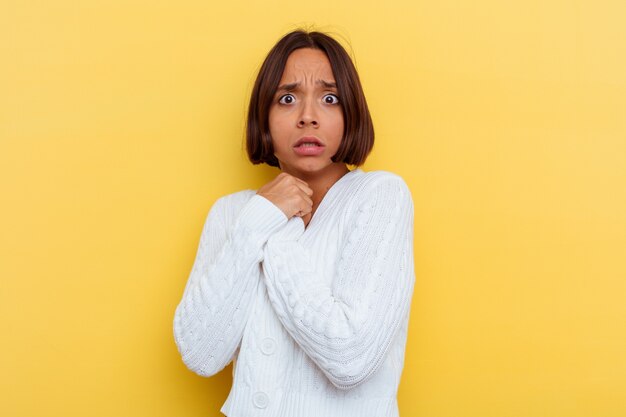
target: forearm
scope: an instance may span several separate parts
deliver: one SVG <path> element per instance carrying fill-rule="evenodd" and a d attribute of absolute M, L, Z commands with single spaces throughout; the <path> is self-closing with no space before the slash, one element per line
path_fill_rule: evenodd
<path fill-rule="evenodd" d="M 247 319 L 254 304 L 254 295 L 259 282 L 259 263 L 263 256 L 263 247 L 270 235 L 286 223 L 286 217 L 272 203 L 260 196 L 255 196 L 243 207 L 231 230 L 225 230 L 221 239 L 215 238 L 215 234 L 219 235 L 219 229 L 205 227 L 200 249 L 183 296 L 176 310 L 174 320 L 174 337 L 183 360 L 189 369 L 201 375 L 209 376 L 218 372 L 229 363 L 240 342 Z"/>
<path fill-rule="evenodd" d="M 284 229 L 269 239 L 265 247 L 263 264 L 265 280 L 272 305 L 285 328 L 300 346 L 338 388 L 351 388 L 366 380 L 376 370 L 409 310 L 414 282 L 412 239 L 413 208 L 408 190 L 400 183 L 390 181 L 370 193 L 352 219 L 346 241 L 342 244 L 332 285 L 325 285 L 321 277 L 317 275 L 315 265 L 323 259 L 311 259 L 311 252 L 296 240 L 304 227 L 299 219 L 292 219 Z"/>

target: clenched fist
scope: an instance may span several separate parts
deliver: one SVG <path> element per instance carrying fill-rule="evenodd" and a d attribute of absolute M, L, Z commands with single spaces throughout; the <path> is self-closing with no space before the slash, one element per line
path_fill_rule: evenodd
<path fill-rule="evenodd" d="M 289 220 L 294 216 L 302 217 L 306 227 L 311 217 L 313 202 L 311 198 L 313 192 L 306 182 L 284 172 L 280 172 L 274 179 L 257 190 L 256 194 L 263 196 L 274 204 L 284 212 Z"/>

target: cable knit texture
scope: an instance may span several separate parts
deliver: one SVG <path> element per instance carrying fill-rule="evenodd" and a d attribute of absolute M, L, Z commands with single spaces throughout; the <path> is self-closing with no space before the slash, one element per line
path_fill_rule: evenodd
<path fill-rule="evenodd" d="M 365 172 L 358 168 L 342 176 L 327 192 L 306 228 L 300 217 L 288 219 L 278 207 L 252 190 L 244 190 L 219 198 L 209 212 L 203 229 L 195 261 L 174 318 L 174 337 L 183 361 L 189 369 L 204 377 L 214 375 L 234 360 L 232 390 L 220 411 L 230 417 L 268 416 L 277 417 L 398 417 L 397 392 L 403 366 L 410 307 L 414 284 L 413 243 L 413 203 L 409 189 L 401 176 L 385 171 Z"/>

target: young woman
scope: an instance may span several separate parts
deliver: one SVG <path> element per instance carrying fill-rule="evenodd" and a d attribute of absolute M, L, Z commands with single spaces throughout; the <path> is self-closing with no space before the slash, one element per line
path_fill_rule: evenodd
<path fill-rule="evenodd" d="M 259 72 L 250 101 L 247 125 L 247 151 L 252 164 L 266 163 L 281 170 L 274 179 L 257 190 L 243 190 L 219 198 L 210 210 L 204 225 L 195 261 L 174 319 L 174 337 L 186 367 L 203 376 L 213 376 L 234 360 L 232 390 L 220 411 L 230 417 L 270 416 L 275 417 L 379 417 L 398 416 L 397 391 L 402 371 L 414 277 L 413 254 L 413 204 L 409 188 L 399 175 L 386 171 L 363 171 L 360 167 L 373 147 L 374 130 L 360 81 L 349 55 L 338 42 L 324 33 L 297 30 L 286 35 L 270 51 Z"/>

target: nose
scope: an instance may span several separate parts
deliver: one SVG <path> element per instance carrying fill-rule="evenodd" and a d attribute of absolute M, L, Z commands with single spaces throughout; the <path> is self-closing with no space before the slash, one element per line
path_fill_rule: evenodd
<path fill-rule="evenodd" d="M 307 126 L 318 127 L 319 125 L 318 117 L 313 104 L 312 105 L 311 100 L 305 100 L 298 120 L 298 127 L 305 127 Z"/>

